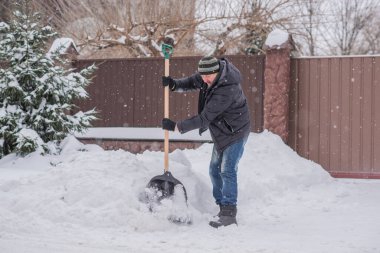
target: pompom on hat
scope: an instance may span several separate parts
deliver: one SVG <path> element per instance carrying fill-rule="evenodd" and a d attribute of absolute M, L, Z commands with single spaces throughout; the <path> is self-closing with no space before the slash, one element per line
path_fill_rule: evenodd
<path fill-rule="evenodd" d="M 198 72 L 202 75 L 207 75 L 219 72 L 220 67 L 219 66 L 219 60 L 216 58 L 212 56 L 206 56 L 201 59 L 198 64 Z"/>

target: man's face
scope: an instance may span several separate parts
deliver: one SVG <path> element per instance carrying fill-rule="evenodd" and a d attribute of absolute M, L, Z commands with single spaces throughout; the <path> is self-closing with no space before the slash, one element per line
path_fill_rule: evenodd
<path fill-rule="evenodd" d="M 209 87 L 212 84 L 216 77 L 218 73 L 212 73 L 214 74 L 205 75 L 201 75 L 202 78 L 204 82 L 208 84 Z"/>

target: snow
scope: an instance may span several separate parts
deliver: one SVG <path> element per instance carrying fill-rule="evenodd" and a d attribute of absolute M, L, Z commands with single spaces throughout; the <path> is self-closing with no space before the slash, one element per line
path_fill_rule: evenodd
<path fill-rule="evenodd" d="M 126 42 L 126 35 L 125 37 L 124 35 L 120 37 L 117 41 L 122 44 L 125 44 Z"/>
<path fill-rule="evenodd" d="M 90 128 L 84 133 L 74 135 L 81 139 L 95 139 L 99 138 L 106 139 L 122 139 L 137 140 L 135 139 L 144 140 L 164 140 L 164 133 L 162 128 L 152 128 L 148 127 L 144 128 L 117 127 L 108 127 L 106 128 L 98 127 L 96 128 Z M 211 142 L 211 137 L 209 131 L 204 132 L 200 137 L 198 130 L 194 130 L 188 132 L 184 134 L 180 134 L 179 132 L 169 132 L 170 140 L 185 141 L 200 141 Z"/>
<path fill-rule="evenodd" d="M 9 87 L 18 87 L 16 88 L 20 87 L 20 86 L 16 78 L 13 78 L 9 81 L 8 86 Z"/>
<path fill-rule="evenodd" d="M 148 41 L 148 36 L 140 36 L 128 35 L 131 39 L 135 41 L 146 42 Z"/>
<path fill-rule="evenodd" d="M 66 138 L 62 144 L 61 154 L 41 156 L 34 153 L 23 158 L 9 155 L 0 160 L 0 252 L 24 253 L 77 252 L 105 253 L 114 252 L 218 252 L 311 253 L 332 252 L 336 253 L 363 252 L 373 253 L 380 252 L 380 220 L 378 216 L 380 212 L 380 180 L 353 180 L 333 179 L 320 165 L 300 157 L 277 136 L 265 130 L 259 134 L 251 133 L 242 159 L 239 166 L 238 179 L 239 183 L 238 220 L 239 225 L 216 229 L 209 227 L 208 220 L 218 211 L 212 197 L 208 169 L 213 144 L 206 143 L 196 150 L 176 150 L 170 154 L 170 172 L 186 186 L 189 207 L 186 214 L 192 217 L 193 225 L 178 225 L 167 221 L 167 214 L 173 209 L 151 213 L 145 204 L 139 200 L 147 183 L 152 177 L 163 173 L 164 153 L 147 151 L 136 155 L 122 150 L 114 151 L 104 151 L 99 146 L 82 144 L 73 137 Z M 168 200 L 168 205 L 175 203 Z"/>
<path fill-rule="evenodd" d="M 141 52 L 143 52 L 144 55 L 148 57 L 150 56 L 150 54 L 143 45 L 139 44 L 138 45 L 138 46 Z"/>
<path fill-rule="evenodd" d="M 161 56 L 164 56 L 162 52 L 162 48 L 153 40 L 151 40 L 151 44 L 153 47 L 154 48 L 158 51 L 161 52 Z M 168 35 L 167 37 L 169 37 Z"/>
<path fill-rule="evenodd" d="M 59 39 L 55 39 L 52 45 L 47 54 L 47 55 L 49 58 L 52 53 L 64 54 L 70 46 L 73 46 L 77 52 L 79 51 L 76 46 L 75 42 L 70 38 L 57 38 Z"/>
<path fill-rule="evenodd" d="M 268 34 L 268 36 L 264 44 L 270 48 L 276 46 L 280 46 L 285 43 L 288 39 L 289 38 L 289 34 L 287 32 L 280 29 L 276 29 L 274 30 Z"/>
<path fill-rule="evenodd" d="M 42 139 L 40 137 L 37 132 L 31 129 L 24 128 L 22 129 L 21 129 L 17 136 L 18 136 L 17 141 L 17 149 L 20 150 L 24 147 L 30 147 L 34 145 L 37 146 L 37 152 L 42 153 L 43 153 L 43 149 L 42 147 L 44 143 Z"/>
<path fill-rule="evenodd" d="M 111 28 L 116 30 L 122 33 L 126 32 L 125 31 L 125 28 L 120 27 L 114 24 L 111 24 L 110 26 Z"/>
<path fill-rule="evenodd" d="M 9 25 L 8 24 L 4 22 L 0 22 L 0 29 L 2 30 L 9 29 Z"/>

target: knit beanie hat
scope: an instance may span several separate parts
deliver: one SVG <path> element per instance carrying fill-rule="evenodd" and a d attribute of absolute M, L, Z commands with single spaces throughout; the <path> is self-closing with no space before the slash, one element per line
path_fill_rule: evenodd
<path fill-rule="evenodd" d="M 198 64 L 198 72 L 202 75 L 207 75 L 219 72 L 219 63 L 218 59 L 212 56 L 206 56 L 201 59 Z"/>

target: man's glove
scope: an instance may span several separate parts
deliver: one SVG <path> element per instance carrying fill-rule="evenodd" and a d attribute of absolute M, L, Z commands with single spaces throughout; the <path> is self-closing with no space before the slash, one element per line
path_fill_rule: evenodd
<path fill-rule="evenodd" d="M 162 123 L 162 128 L 165 130 L 173 131 L 175 130 L 176 122 L 173 121 L 167 118 L 163 118 Z"/>
<path fill-rule="evenodd" d="M 169 86 L 169 89 L 173 91 L 174 91 L 176 87 L 176 83 L 174 79 L 169 76 L 162 76 L 162 83 L 164 87 L 167 86 Z"/>

